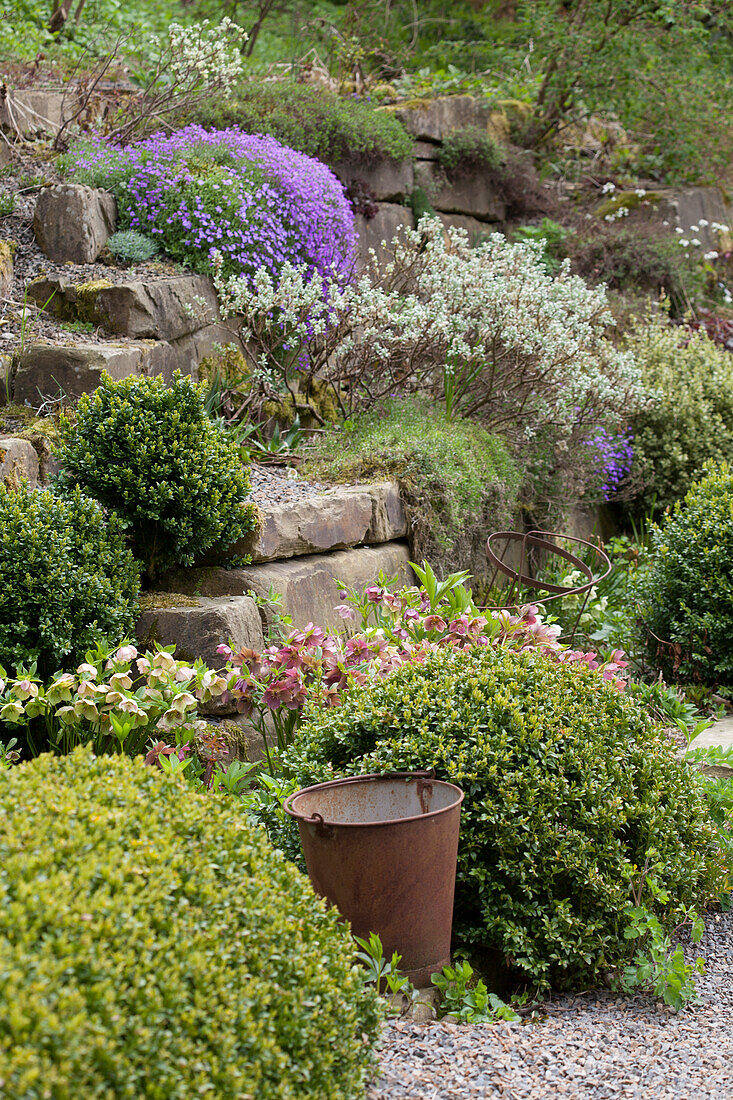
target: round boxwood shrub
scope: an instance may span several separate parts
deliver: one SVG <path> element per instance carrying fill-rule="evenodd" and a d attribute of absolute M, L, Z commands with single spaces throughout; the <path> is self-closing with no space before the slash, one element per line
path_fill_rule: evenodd
<path fill-rule="evenodd" d="M 83 395 L 75 411 L 59 418 L 60 443 L 56 450 L 62 466 L 61 487 L 75 484 L 124 519 L 134 553 L 143 562 L 150 581 L 177 565 L 188 565 L 216 543 L 230 545 L 255 528 L 254 506 L 246 501 L 250 490 L 249 477 L 236 443 L 207 417 L 204 406 L 206 387 L 176 373 L 170 385 L 158 378 L 131 377 L 118 382 L 103 374 L 100 386 L 91 394 Z"/>
<path fill-rule="evenodd" d="M 709 684 L 733 684 L 733 469 L 726 463 L 706 462 L 704 466 L 705 475 L 690 488 L 685 497 L 663 521 L 652 529 L 650 567 L 644 575 L 639 592 L 646 641 L 652 663 L 668 676 L 687 682 L 696 680 Z"/>
<path fill-rule="evenodd" d="M 136 759 L 94 756 L 85 748 L 63 758 L 46 756 L 0 773 L 0 996 L 7 1007 L 0 1019 L 0 1086 L 5 1096 L 182 1100 L 205 1095 L 230 1100 L 252 1097 L 344 1100 L 363 1095 L 380 1017 L 376 996 L 364 987 L 347 930 L 314 894 L 306 878 L 268 844 L 263 832 L 247 825 L 235 801 L 195 792 Z"/>
<path fill-rule="evenodd" d="M 625 912 L 632 866 L 642 867 L 648 854 L 662 865 L 657 879 L 670 892 L 671 906 L 703 902 L 716 891 L 721 855 L 699 780 L 692 778 L 662 731 L 639 705 L 590 670 L 561 663 L 537 652 L 517 653 L 489 648 L 468 653 L 435 653 L 421 665 L 408 665 L 376 683 L 349 691 L 341 707 L 309 711 L 285 762 L 300 786 L 341 775 L 433 767 L 438 778 L 456 782 L 465 792 L 459 847 L 454 931 L 466 942 L 501 950 L 515 969 L 528 980 L 560 987 L 593 979 L 625 957 Z"/>
<path fill-rule="evenodd" d="M 68 155 L 68 167 L 77 180 L 108 189 L 116 196 L 120 228 L 140 231 L 156 240 L 171 257 L 204 274 L 210 273 L 213 252 L 222 254 L 222 275 L 253 275 L 261 266 L 275 276 L 286 261 L 303 265 L 324 275 L 351 270 L 356 238 L 354 215 L 340 182 L 325 164 L 281 144 L 272 136 L 244 133 L 239 129 L 208 131 L 193 124 L 168 136 L 159 133 L 122 149 L 103 142 L 85 143 Z"/>
<path fill-rule="evenodd" d="M 644 385 L 652 397 L 634 417 L 634 473 L 642 489 L 632 504 L 633 510 L 643 514 L 654 508 L 662 510 L 681 499 L 701 472 L 705 460 L 721 458 L 733 461 L 733 355 L 710 339 L 704 330 L 694 333 L 671 324 L 663 317 L 656 317 L 630 335 L 628 344 L 641 368 Z"/>
<path fill-rule="evenodd" d="M 134 625 L 139 584 L 139 569 L 126 545 L 121 522 L 114 516 L 106 517 L 98 503 L 83 496 L 77 488 L 64 500 L 47 490 L 10 489 L 0 484 L 0 664 L 7 670 L 36 661 L 42 678 L 60 668 L 75 666 L 87 650 L 107 636 L 116 640 L 130 633 Z"/>

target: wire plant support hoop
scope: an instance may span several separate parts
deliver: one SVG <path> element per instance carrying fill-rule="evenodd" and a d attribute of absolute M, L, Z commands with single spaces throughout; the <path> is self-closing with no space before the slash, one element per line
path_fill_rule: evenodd
<path fill-rule="evenodd" d="M 487 556 L 494 569 L 489 582 L 489 590 L 494 589 L 501 573 L 509 582 L 502 591 L 503 603 L 492 606 L 492 610 L 517 610 L 520 604 L 522 590 L 532 590 L 538 603 L 544 604 L 569 596 L 583 596 L 571 633 L 566 640 L 572 642 L 592 589 L 610 574 L 612 567 L 610 559 L 600 546 L 575 536 L 540 530 L 530 530 L 524 533 L 511 531 L 492 532 L 487 539 Z M 585 579 L 584 583 L 568 587 L 541 578 L 539 574 L 543 564 L 551 555 L 564 560 L 575 571 L 579 571 Z M 507 560 L 510 549 L 519 553 L 519 566 L 510 565 Z M 570 543 L 579 550 L 577 554 L 572 552 L 560 543 Z M 579 556 L 580 552 L 593 561 L 592 566 Z M 516 562 L 516 554 L 512 552 L 512 559 Z"/>

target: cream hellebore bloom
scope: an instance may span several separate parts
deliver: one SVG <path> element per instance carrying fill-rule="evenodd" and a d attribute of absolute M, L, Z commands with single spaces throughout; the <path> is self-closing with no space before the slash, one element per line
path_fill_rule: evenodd
<path fill-rule="evenodd" d="M 38 694 L 38 685 L 27 679 L 16 681 L 12 688 L 13 695 L 19 700 L 25 700 L 31 698 L 35 698 Z"/>

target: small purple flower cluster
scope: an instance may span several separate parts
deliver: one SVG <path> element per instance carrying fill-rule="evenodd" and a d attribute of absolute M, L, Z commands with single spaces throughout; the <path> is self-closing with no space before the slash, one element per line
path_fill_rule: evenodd
<path fill-rule="evenodd" d="M 347 275 L 352 265 L 356 236 L 354 216 L 342 185 L 326 165 L 304 154 L 289 149 L 270 136 L 248 135 L 235 128 L 210 132 L 195 124 L 167 136 L 160 133 L 126 147 L 112 146 L 100 140 L 80 146 L 71 154 L 72 169 L 77 178 L 111 190 L 116 196 L 122 228 L 131 228 L 158 240 L 168 254 L 200 272 L 208 272 L 214 252 L 222 253 L 224 274 L 250 276 L 262 266 L 274 277 L 285 261 L 305 264 L 314 273 Z"/>
<path fill-rule="evenodd" d="M 609 500 L 619 488 L 631 470 L 633 458 L 633 434 L 630 428 L 619 434 L 612 433 L 600 426 L 591 439 L 587 440 L 587 445 L 593 448 L 596 454 L 598 474 L 600 479 L 600 490 L 605 500 Z"/>

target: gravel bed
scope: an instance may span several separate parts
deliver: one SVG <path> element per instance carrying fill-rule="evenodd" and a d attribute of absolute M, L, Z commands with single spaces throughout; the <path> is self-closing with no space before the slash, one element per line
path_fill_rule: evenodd
<path fill-rule="evenodd" d="M 465 1100 L 484 1097 L 517 1100 L 556 1097 L 601 1100 L 640 1098 L 647 1100 L 729 1100 L 733 1097 L 733 911 L 708 913 L 704 938 L 692 951 L 706 958 L 707 972 L 697 980 L 700 1003 L 675 1014 L 648 997 L 627 997 L 601 991 L 560 998 L 545 1004 L 538 1018 L 523 1023 L 468 1026 L 435 1022 L 428 1024 L 393 1022 L 385 1028 L 379 1056 L 380 1074 L 368 1093 L 369 1100 Z"/>
<path fill-rule="evenodd" d="M 0 193 L 15 193 L 16 199 L 14 212 L 0 219 L 0 239 L 15 242 L 13 287 L 7 299 L 0 299 L 0 352 L 14 350 L 20 338 L 25 287 L 30 281 L 43 275 L 49 277 L 62 275 L 77 283 L 104 280 L 117 284 L 127 282 L 137 277 L 180 274 L 181 269 L 170 262 L 151 262 L 125 268 L 101 262 L 90 264 L 54 263 L 42 252 L 36 243 L 33 231 L 33 215 L 40 187 L 26 185 L 30 176 L 42 176 L 45 183 L 57 182 L 58 178 L 54 168 L 28 155 L 15 162 L 15 175 L 0 179 Z M 25 341 L 47 340 L 68 345 L 96 343 L 111 338 L 98 329 L 87 332 L 75 332 L 28 302 Z M 116 343 L 125 342 L 125 338 L 113 337 Z"/>
<path fill-rule="evenodd" d="M 274 466 L 265 467 L 254 464 L 250 468 L 251 496 L 254 501 L 262 505 L 273 504 L 288 504 L 304 498 L 322 493 L 334 487 L 323 483 L 309 481 L 299 476 L 289 476 L 289 471 L 295 468 Z"/>

